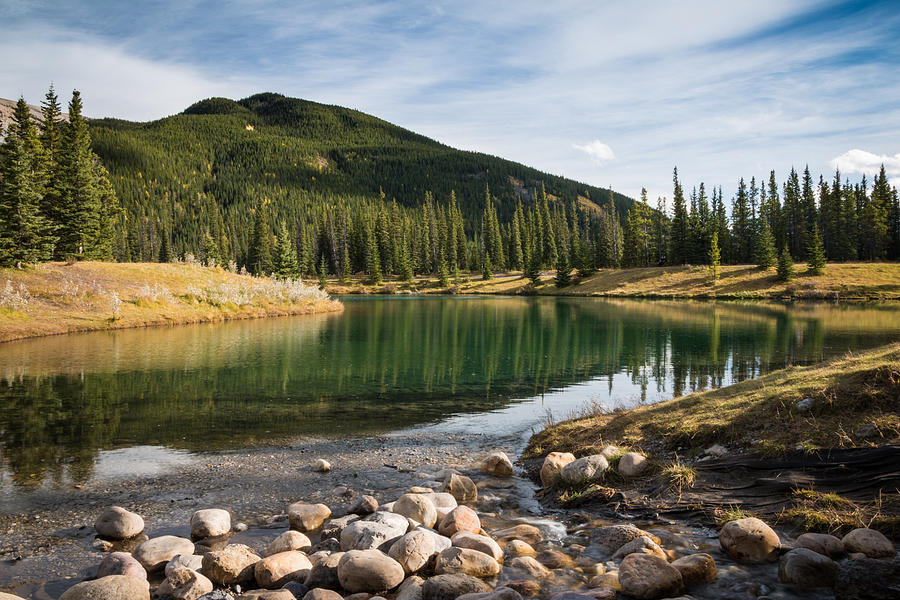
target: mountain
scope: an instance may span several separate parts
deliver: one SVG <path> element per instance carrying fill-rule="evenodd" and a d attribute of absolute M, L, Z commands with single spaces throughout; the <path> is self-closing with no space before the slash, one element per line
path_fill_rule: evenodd
<path fill-rule="evenodd" d="M 142 249 L 143 258 L 152 257 L 161 231 L 171 232 L 174 253 L 197 247 L 205 229 L 211 229 L 219 211 L 229 242 L 237 258 L 246 254 L 253 208 L 260 199 L 271 205 L 272 227 L 281 219 L 300 225 L 320 218 L 322 206 L 373 206 L 384 200 L 410 208 L 421 206 L 430 191 L 438 205 L 446 205 L 454 190 L 470 237 L 480 226 L 486 184 L 495 198 L 500 223 L 511 220 L 517 197 L 528 207 L 544 185 L 551 204 L 568 207 L 575 201 L 586 213 L 599 213 L 610 192 L 493 156 L 455 149 L 362 112 L 264 92 L 238 101 L 217 97 L 197 102 L 180 114 L 144 124 L 107 118 L 89 121 L 94 148 L 108 170 L 129 224 L 128 231 Z M 615 193 L 616 206 L 622 216 L 634 200 Z"/>
<path fill-rule="evenodd" d="M 0 130 L 0 141 L 4 137 L 3 133 L 12 121 L 15 108 L 17 101 L 0 98 Z M 37 124 L 41 119 L 41 106 L 28 105 L 31 117 Z M 63 120 L 66 120 L 68 115 L 64 113 L 62 116 Z"/>

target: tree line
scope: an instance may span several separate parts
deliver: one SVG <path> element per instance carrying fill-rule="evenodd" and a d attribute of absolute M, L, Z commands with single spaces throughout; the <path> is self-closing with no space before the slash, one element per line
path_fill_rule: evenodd
<path fill-rule="evenodd" d="M 0 265 L 8 266 L 57 259 L 80 258 L 106 260 L 113 258 L 113 244 L 116 228 L 122 226 L 117 199 L 106 170 L 92 149 L 88 127 L 82 115 L 82 101 L 78 91 L 74 91 L 68 106 L 68 117 L 64 120 L 58 98 L 51 86 L 41 105 L 41 116 L 36 123 L 24 98 L 18 100 L 10 124 L 3 133 L 5 139 L 0 147 Z"/>

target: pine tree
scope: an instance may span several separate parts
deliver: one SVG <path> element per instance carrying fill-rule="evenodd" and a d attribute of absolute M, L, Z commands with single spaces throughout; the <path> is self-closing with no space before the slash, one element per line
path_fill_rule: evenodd
<path fill-rule="evenodd" d="M 556 274 L 554 280 L 556 287 L 561 288 L 570 284 L 571 280 L 570 270 L 571 271 L 566 252 L 559 252 L 558 255 L 556 267 Z"/>
<path fill-rule="evenodd" d="M 273 272 L 277 277 L 289 279 L 298 277 L 299 271 L 296 253 L 291 235 L 284 220 L 281 221 L 276 241 L 273 264 Z"/>
<path fill-rule="evenodd" d="M 777 278 L 779 281 L 786 282 L 790 281 L 795 277 L 794 267 L 794 263 L 790 252 L 786 244 L 779 255 L 777 269 Z"/>
<path fill-rule="evenodd" d="M 750 219 L 750 209 L 749 198 L 745 181 L 741 178 L 738 186 L 738 190 L 733 203 L 732 214 L 732 261 L 740 264 L 749 263 L 752 246 L 752 235 Z"/>
<path fill-rule="evenodd" d="M 352 271 L 349 249 L 349 244 L 345 242 L 342 246 L 342 256 L 340 274 L 340 283 L 346 284 L 350 282 Z"/>
<path fill-rule="evenodd" d="M 859 213 L 859 225 L 861 232 L 861 239 L 866 258 L 870 260 L 883 259 L 890 242 L 889 219 L 889 210 L 892 198 L 883 163 L 879 175 L 875 178 L 872 192 Z"/>
<path fill-rule="evenodd" d="M 382 282 L 382 273 L 380 261 L 380 254 L 377 245 L 374 232 L 372 227 L 367 227 L 367 241 L 366 254 L 367 274 L 373 284 L 377 285 Z"/>
<path fill-rule="evenodd" d="M 809 272 L 814 275 L 819 275 L 824 272 L 826 261 L 825 253 L 823 243 L 819 231 L 818 225 L 814 223 L 807 251 L 807 263 L 809 268 Z"/>
<path fill-rule="evenodd" d="M 272 266 L 271 235 L 268 222 L 268 211 L 264 201 L 260 201 L 257 205 L 254 216 L 252 235 L 248 252 L 248 270 L 255 275 L 262 276 L 272 272 Z M 324 253 L 321 258 L 324 260 Z"/>
<path fill-rule="evenodd" d="M 766 220 L 762 220 L 760 233 L 757 239 L 757 245 L 755 251 L 755 260 L 758 267 L 765 270 L 775 266 L 778 259 L 775 244 L 775 240 L 771 230 Z"/>
<path fill-rule="evenodd" d="M 677 167 L 675 168 L 673 178 L 674 185 L 673 204 L 673 215 L 670 230 L 670 237 L 671 249 L 669 253 L 670 263 L 675 264 L 684 264 L 688 259 L 690 251 L 689 226 L 689 218 L 681 184 L 678 179 Z"/>
<path fill-rule="evenodd" d="M 650 227 L 651 218 L 649 206 L 647 204 L 647 189 L 642 189 L 640 202 L 634 203 L 628 211 L 624 236 L 623 264 L 627 267 L 643 267 L 649 265 Z"/>
<path fill-rule="evenodd" d="M 717 232 L 713 232 L 710 241 L 710 245 L 708 253 L 709 277 L 713 284 L 718 283 L 721 263 L 721 255 L 718 243 L 718 236 Z"/>
<path fill-rule="evenodd" d="M 482 280 L 491 280 L 493 277 L 491 261 L 489 252 L 483 252 L 482 265 Z"/>
<path fill-rule="evenodd" d="M 319 288 L 323 290 L 327 288 L 326 287 L 328 282 L 327 275 L 327 270 L 326 259 L 324 255 L 321 255 L 318 267 L 318 274 Z"/>
<path fill-rule="evenodd" d="M 449 274 L 447 262 L 445 256 L 442 254 L 439 264 L 438 274 L 440 287 L 448 287 L 450 283 L 449 278 Z"/>
<path fill-rule="evenodd" d="M 163 263 L 168 263 L 172 261 L 172 257 L 170 248 L 169 235 L 166 230 L 162 230 L 160 233 L 161 240 L 158 258 L 158 262 Z"/>

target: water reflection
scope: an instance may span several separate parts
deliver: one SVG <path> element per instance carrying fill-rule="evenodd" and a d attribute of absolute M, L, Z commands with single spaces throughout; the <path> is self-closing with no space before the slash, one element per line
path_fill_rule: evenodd
<path fill-rule="evenodd" d="M 566 393 L 547 396 L 547 401 L 563 403 L 582 396 L 611 406 L 650 402 L 755 376 L 784 365 L 815 362 L 827 357 L 896 340 L 900 331 L 900 308 L 893 305 L 807 305 L 536 298 L 352 298 L 343 314 L 85 334 L 14 342 L 0 346 L 0 471 L 20 489 L 85 481 L 93 474 L 100 449 L 153 445 L 192 450 L 238 447 L 283 436 L 368 434 L 442 422 L 454 415 L 484 415 L 467 422 L 513 429 L 541 416 L 534 410 L 497 411 L 515 402 L 569 387 Z"/>

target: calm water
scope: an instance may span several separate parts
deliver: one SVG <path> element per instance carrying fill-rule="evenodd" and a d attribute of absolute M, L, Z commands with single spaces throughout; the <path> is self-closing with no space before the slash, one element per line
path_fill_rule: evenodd
<path fill-rule="evenodd" d="M 589 402 L 618 407 L 658 401 L 694 390 L 723 385 L 791 364 L 803 364 L 900 339 L 900 305 L 798 305 L 543 298 L 429 298 L 347 298 L 342 314 L 60 336 L 0 344 L 0 487 L 22 490 L 83 481 L 108 474 L 158 468 L 160 462 L 184 460 L 185 451 L 242 447 L 288 436 L 359 435 L 426 427 L 463 432 L 516 433 L 538 423 L 548 411 L 560 418 Z"/>

